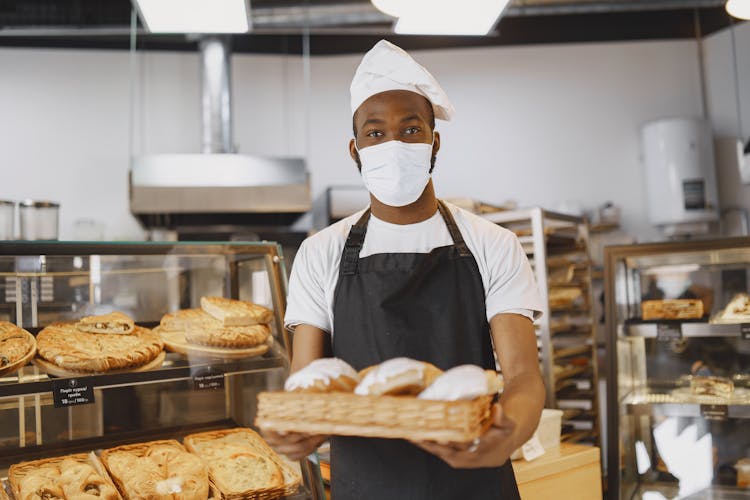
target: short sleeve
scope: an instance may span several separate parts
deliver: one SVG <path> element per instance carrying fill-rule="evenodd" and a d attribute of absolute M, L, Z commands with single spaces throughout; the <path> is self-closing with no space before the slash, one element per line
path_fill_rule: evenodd
<path fill-rule="evenodd" d="M 314 247 L 305 240 L 300 247 L 295 257 L 290 277 L 285 318 L 285 327 L 293 330 L 298 324 L 308 324 L 330 333 L 332 329 L 328 312 L 324 286 L 324 272 L 321 262 L 321 255 L 315 253 Z"/>
<path fill-rule="evenodd" d="M 530 311 L 533 315 L 532 319 L 538 318 L 543 308 L 540 294 L 530 264 L 523 248 L 515 235 L 508 231 L 504 231 L 491 239 L 491 243 L 485 248 L 489 277 L 487 286 L 486 307 L 488 321 L 497 314 L 504 313 L 516 313 L 522 311 Z"/>

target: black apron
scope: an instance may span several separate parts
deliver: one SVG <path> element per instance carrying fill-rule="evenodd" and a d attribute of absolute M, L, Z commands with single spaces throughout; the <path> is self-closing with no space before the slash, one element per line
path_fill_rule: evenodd
<path fill-rule="evenodd" d="M 495 368 L 489 325 L 486 318 L 485 293 L 478 267 L 448 209 L 439 201 L 439 208 L 454 244 L 437 248 L 426 254 L 410 253 L 388 253 L 359 258 L 370 215 L 369 208 L 350 230 L 342 256 L 333 307 L 334 317 L 333 354 L 359 370 L 395 357 L 404 356 L 432 363 L 444 370 L 463 364 L 475 364 L 491 370 Z M 333 437 L 331 442 L 332 496 L 333 500 L 388 499 L 468 499 L 516 500 L 519 495 L 510 461 L 498 468 L 454 469 L 437 457 L 403 440 L 343 437 Z"/>

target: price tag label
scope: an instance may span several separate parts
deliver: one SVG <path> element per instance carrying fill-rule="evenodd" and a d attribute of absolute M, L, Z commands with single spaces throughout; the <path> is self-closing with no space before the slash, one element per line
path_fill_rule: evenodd
<path fill-rule="evenodd" d="M 741 338 L 745 340 L 750 340 L 750 323 L 742 323 L 740 326 Z"/>
<path fill-rule="evenodd" d="M 709 420 L 726 420 L 728 417 L 728 405 L 716 404 L 700 404 L 700 410 L 701 416 Z"/>
<path fill-rule="evenodd" d="M 682 338 L 682 328 L 680 323 L 657 323 L 657 340 L 662 341 L 667 341 L 678 340 Z"/>
<path fill-rule="evenodd" d="M 84 379 L 72 378 L 70 379 L 57 379 L 52 381 L 52 387 L 54 406 L 56 408 L 80 405 L 95 403 L 93 386 Z"/>
<path fill-rule="evenodd" d="M 198 391 L 207 390 L 223 389 L 225 386 L 224 372 L 218 369 L 208 366 L 210 367 L 203 368 L 197 371 L 193 376 L 194 390 Z"/>

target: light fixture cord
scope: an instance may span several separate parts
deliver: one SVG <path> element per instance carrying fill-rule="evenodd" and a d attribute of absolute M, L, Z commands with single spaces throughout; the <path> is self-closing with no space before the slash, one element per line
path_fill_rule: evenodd
<path fill-rule="evenodd" d="M 742 111 L 740 96 L 739 78 L 738 69 L 737 53 L 735 35 L 736 24 L 734 19 L 730 19 L 731 24 L 730 29 L 733 60 L 734 84 L 735 96 L 737 108 L 737 120 L 739 139 L 744 145 L 745 142 L 745 137 L 743 132 Z"/>

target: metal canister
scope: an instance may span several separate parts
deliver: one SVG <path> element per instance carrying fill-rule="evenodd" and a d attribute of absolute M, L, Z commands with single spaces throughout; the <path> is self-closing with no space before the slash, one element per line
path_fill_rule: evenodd
<path fill-rule="evenodd" d="M 0 200 L 0 240 L 11 240 L 15 238 L 15 209 L 16 203 L 12 201 Z"/>
<path fill-rule="evenodd" d="M 19 205 L 20 237 L 23 240 L 54 240 L 58 239 L 59 229 L 59 203 L 48 201 L 42 201 L 24 200 Z"/>

